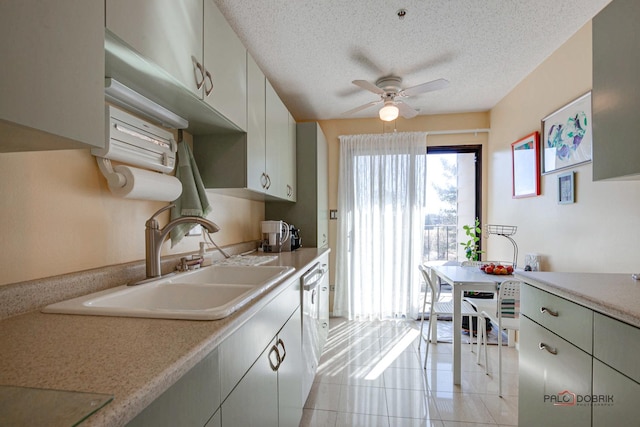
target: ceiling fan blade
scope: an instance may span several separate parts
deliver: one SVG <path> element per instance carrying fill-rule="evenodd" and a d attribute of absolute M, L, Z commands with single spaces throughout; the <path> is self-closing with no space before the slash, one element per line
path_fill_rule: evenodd
<path fill-rule="evenodd" d="M 414 109 L 407 104 L 401 101 L 395 101 L 395 103 L 399 110 L 399 113 L 406 119 L 410 119 L 418 115 L 418 111 Z"/>
<path fill-rule="evenodd" d="M 424 93 L 439 90 L 448 87 L 449 81 L 445 79 L 438 79 L 429 82 L 410 87 L 403 90 L 400 93 L 401 96 L 406 96 L 406 97 Z"/>
<path fill-rule="evenodd" d="M 384 90 L 369 82 L 365 80 L 353 80 L 352 83 L 364 89 L 369 91 L 380 95 L 384 95 L 385 91 Z"/>
<path fill-rule="evenodd" d="M 369 103 L 360 106 L 342 113 L 342 115 L 350 115 L 358 112 L 371 107 L 375 105 L 379 104 L 383 102 L 382 100 L 377 100 L 379 101 L 373 101 Z"/>

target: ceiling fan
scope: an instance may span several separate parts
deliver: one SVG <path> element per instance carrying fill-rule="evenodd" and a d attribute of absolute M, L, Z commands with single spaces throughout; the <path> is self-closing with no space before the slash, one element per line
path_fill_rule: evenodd
<path fill-rule="evenodd" d="M 402 81 L 400 77 L 392 75 L 380 78 L 373 84 L 364 80 L 354 80 L 352 83 L 364 89 L 374 93 L 380 96 L 379 100 L 370 102 L 350 110 L 343 113 L 343 115 L 350 115 L 363 110 L 382 103 L 384 105 L 379 112 L 380 119 L 384 121 L 391 121 L 396 119 L 400 113 L 404 118 L 409 119 L 415 117 L 419 112 L 401 100 L 412 96 L 445 88 L 449 85 L 449 81 L 442 78 L 403 89 L 401 85 Z"/>

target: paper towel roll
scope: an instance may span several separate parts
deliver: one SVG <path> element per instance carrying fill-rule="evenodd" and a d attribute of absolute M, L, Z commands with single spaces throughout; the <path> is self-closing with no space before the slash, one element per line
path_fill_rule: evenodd
<path fill-rule="evenodd" d="M 114 168 L 114 172 L 121 174 L 125 177 L 126 181 L 125 185 L 121 187 L 115 187 L 110 184 L 109 188 L 114 195 L 125 198 L 160 201 L 172 201 L 177 199 L 182 193 L 182 184 L 177 178 L 160 173 L 123 165 L 119 165 Z"/>

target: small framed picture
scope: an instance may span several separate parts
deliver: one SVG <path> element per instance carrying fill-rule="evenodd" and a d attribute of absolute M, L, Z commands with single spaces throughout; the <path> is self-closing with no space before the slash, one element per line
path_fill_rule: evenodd
<path fill-rule="evenodd" d="M 571 204 L 575 202 L 575 184 L 574 180 L 575 172 L 569 172 L 558 175 L 558 204 Z"/>

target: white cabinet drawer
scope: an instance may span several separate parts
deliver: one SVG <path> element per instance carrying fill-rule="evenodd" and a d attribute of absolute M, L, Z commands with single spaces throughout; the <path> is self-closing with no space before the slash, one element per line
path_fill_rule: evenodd
<path fill-rule="evenodd" d="M 526 284 L 521 289 L 521 312 L 531 319 L 590 354 L 592 353 L 593 343 L 593 312 L 586 308 Z"/>
<path fill-rule="evenodd" d="M 592 357 L 588 354 L 522 315 L 520 319 L 519 400 L 519 417 L 518 424 L 522 426 L 556 426 L 560 427 L 573 426 L 579 427 L 591 425 L 591 405 L 577 405 L 578 396 L 591 396 Z"/>
<path fill-rule="evenodd" d="M 594 313 L 594 347 L 593 356 L 627 376 L 640 383 L 640 366 L 638 363 L 638 356 L 640 353 L 640 329 L 619 321 L 610 318 L 598 313 Z"/>

